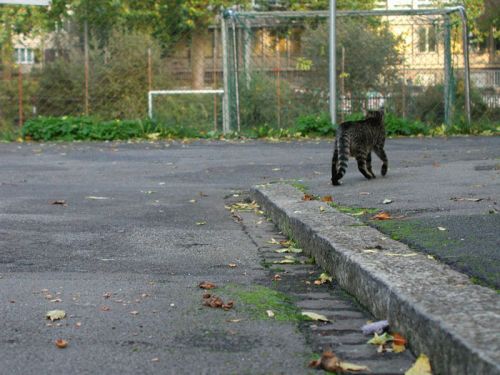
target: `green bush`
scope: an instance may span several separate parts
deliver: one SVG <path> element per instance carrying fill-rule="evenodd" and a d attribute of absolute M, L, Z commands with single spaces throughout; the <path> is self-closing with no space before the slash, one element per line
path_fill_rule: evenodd
<path fill-rule="evenodd" d="M 295 125 L 292 131 L 294 133 L 300 133 L 302 136 L 311 134 L 324 136 L 333 135 L 333 129 L 329 113 L 319 113 L 321 114 L 300 116 L 295 120 Z"/>
<path fill-rule="evenodd" d="M 398 117 L 391 113 L 386 113 L 384 117 L 385 121 L 386 134 L 389 136 L 399 136 L 422 135 L 429 135 L 431 128 L 427 125 L 418 121 L 414 121 Z"/>
<path fill-rule="evenodd" d="M 24 138 L 30 138 L 37 141 L 62 140 L 64 141 L 87 140 L 122 140 L 134 138 L 145 138 L 149 133 L 153 133 L 157 131 L 157 125 L 150 121 L 130 120 L 118 120 L 101 122 L 94 118 L 86 117 L 68 117 L 40 117 L 27 121 L 22 128 L 22 134 Z"/>

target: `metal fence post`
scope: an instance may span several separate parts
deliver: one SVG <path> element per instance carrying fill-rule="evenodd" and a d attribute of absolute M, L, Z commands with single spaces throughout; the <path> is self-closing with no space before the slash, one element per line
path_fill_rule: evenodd
<path fill-rule="evenodd" d="M 444 123 L 448 128 L 451 124 L 452 114 L 451 110 L 452 104 L 452 87 L 451 87 L 453 80 L 452 76 L 451 55 L 451 42 L 450 23 L 450 19 L 449 15 L 444 15 Z"/>
<path fill-rule="evenodd" d="M 229 75 L 228 66 L 227 46 L 228 48 L 227 35 L 226 22 L 224 17 L 224 13 L 222 10 L 220 18 L 221 29 L 222 45 L 222 52 L 223 74 L 223 80 L 224 90 L 222 108 L 223 106 L 223 133 L 226 134 L 230 132 L 230 125 L 229 102 L 229 80 L 228 73 Z"/>
<path fill-rule="evenodd" d="M 330 20 L 329 33 L 329 37 L 330 41 L 329 46 L 329 70 L 330 78 L 329 76 L 330 85 L 329 89 L 330 93 L 330 97 L 329 106 L 332 125 L 336 124 L 336 101 L 337 97 L 336 92 L 336 0 L 330 0 L 329 16 Z"/>

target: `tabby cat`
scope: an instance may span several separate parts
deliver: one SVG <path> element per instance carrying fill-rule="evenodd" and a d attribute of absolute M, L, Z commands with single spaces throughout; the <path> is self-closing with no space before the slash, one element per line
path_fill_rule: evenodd
<path fill-rule="evenodd" d="M 347 168 L 349 155 L 355 157 L 357 161 L 359 171 L 369 180 L 376 177 L 372 170 L 371 161 L 371 151 L 373 150 L 382 161 L 381 175 L 385 176 L 388 169 L 388 160 L 384 148 L 385 139 L 384 112 L 383 110 L 368 111 L 365 120 L 345 122 L 339 125 L 337 132 L 335 143 L 335 147 L 332 160 L 332 176 L 331 180 L 333 185 L 340 185 L 340 180 L 344 175 Z"/>

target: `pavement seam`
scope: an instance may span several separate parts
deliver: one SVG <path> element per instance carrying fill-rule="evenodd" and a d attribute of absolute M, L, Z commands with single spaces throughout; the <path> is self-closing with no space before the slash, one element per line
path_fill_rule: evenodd
<path fill-rule="evenodd" d="M 389 319 L 391 326 L 402 332 L 408 339 L 415 353 L 425 353 L 429 355 L 436 373 L 451 374 L 500 374 L 500 336 L 498 330 L 500 326 L 500 300 L 494 291 L 472 284 L 467 277 L 441 264 L 411 250 L 405 245 L 392 240 L 371 227 L 352 227 L 355 219 L 319 202 L 302 202 L 303 193 L 286 184 L 270 184 L 252 189 L 251 194 L 282 231 L 293 238 L 309 254 L 314 256 L 319 264 L 335 277 L 340 286 L 356 297 L 370 312 L 380 319 Z M 376 246 L 384 243 L 379 254 L 368 254 L 364 251 Z M 406 256 L 387 257 L 388 251 Z"/>

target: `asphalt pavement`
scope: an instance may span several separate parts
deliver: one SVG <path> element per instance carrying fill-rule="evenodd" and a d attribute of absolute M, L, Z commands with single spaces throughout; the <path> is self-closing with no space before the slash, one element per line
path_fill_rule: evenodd
<path fill-rule="evenodd" d="M 430 227 L 441 226 L 453 241 L 462 241 L 464 246 L 430 247 L 424 249 L 483 281 L 496 286 L 500 267 L 497 218 L 499 137 L 468 137 L 444 139 L 395 139 L 387 142 L 390 169 L 387 177 L 366 182 L 351 162 L 342 187 L 331 187 L 329 177 L 332 142 L 314 141 L 270 143 L 253 141 L 235 142 L 213 141 L 183 142 L 0 144 L 0 304 L 4 325 L 0 338 L 0 374 L 51 373 L 303 373 L 311 352 L 310 346 L 295 325 L 264 320 L 247 319 L 235 328 L 227 322 L 244 314 L 236 309 L 227 313 L 202 307 L 198 282 L 208 279 L 219 284 L 249 285 L 266 276 L 254 243 L 227 212 L 225 198 L 249 189 L 252 185 L 284 180 L 302 184 L 318 195 L 333 195 L 335 201 L 342 205 L 389 209 L 394 216 L 405 216 L 400 221 L 416 219 Z M 67 310 L 68 318 L 60 323 L 45 321 L 44 314 L 55 307 Z M 55 338 L 69 339 L 68 349 L 54 349 Z M 388 205 L 381 204 L 385 198 L 394 201 Z"/>

